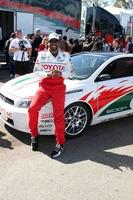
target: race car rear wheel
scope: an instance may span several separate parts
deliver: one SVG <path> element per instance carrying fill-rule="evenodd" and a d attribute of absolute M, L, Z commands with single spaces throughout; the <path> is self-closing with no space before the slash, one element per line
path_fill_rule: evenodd
<path fill-rule="evenodd" d="M 66 137 L 70 137 L 73 138 L 81 135 L 86 132 L 90 124 L 91 117 L 91 113 L 88 106 L 82 103 L 82 102 L 78 102 L 70 105 L 65 109 L 65 129 Z"/>

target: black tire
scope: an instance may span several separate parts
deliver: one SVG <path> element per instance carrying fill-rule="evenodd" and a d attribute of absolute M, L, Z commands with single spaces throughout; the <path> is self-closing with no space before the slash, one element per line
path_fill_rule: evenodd
<path fill-rule="evenodd" d="M 91 113 L 88 106 L 81 102 L 77 102 L 77 103 L 70 104 L 65 110 L 65 129 L 66 137 L 70 138 L 74 138 L 80 136 L 86 132 L 89 127 L 91 119 Z"/>

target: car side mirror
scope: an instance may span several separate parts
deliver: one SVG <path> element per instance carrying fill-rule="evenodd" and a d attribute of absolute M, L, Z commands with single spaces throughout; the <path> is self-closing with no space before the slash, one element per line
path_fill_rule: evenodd
<path fill-rule="evenodd" d="M 111 78 L 110 74 L 103 74 L 99 76 L 98 76 L 95 81 L 98 82 L 98 81 L 102 81 L 111 79 Z"/>

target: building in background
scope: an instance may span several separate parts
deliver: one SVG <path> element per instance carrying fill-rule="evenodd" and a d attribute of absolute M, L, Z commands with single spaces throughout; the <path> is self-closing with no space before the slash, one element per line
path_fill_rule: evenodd
<path fill-rule="evenodd" d="M 81 5 L 81 0 L 45 0 L 41 1 L 37 0 L 0 0 L 0 24 L 3 28 L 4 38 L 8 38 L 11 32 L 16 30 L 17 29 L 22 29 L 24 35 L 25 34 L 32 33 L 35 29 L 39 27 L 45 34 L 47 34 L 53 31 L 57 31 L 58 32 L 66 35 L 70 35 L 71 37 L 75 37 L 79 36 L 80 30 Z"/>
<path fill-rule="evenodd" d="M 113 43 L 112 42 L 116 36 L 117 37 L 118 37 L 123 34 L 123 28 L 117 18 L 109 12 L 102 8 L 98 6 L 93 5 L 93 7 L 89 7 L 87 8 L 86 23 L 86 34 L 96 34 L 94 35 L 105 37 L 109 43 Z"/>
<path fill-rule="evenodd" d="M 114 24 L 120 24 L 123 26 L 126 33 L 133 33 L 133 11 L 130 11 L 122 9 L 118 9 L 110 7 L 105 8 L 117 18 L 119 22 L 117 23 L 116 22 L 113 17 L 111 18 L 105 17 L 105 21 L 108 21 L 105 26 L 104 20 L 101 21 L 102 16 L 105 11 L 102 7 L 101 15 L 95 13 L 95 6 L 92 6 L 93 8 L 91 12 L 88 7 L 88 0 L 0 0 L 0 25 L 2 28 L 3 34 L 3 38 L 7 39 L 10 35 L 10 33 L 18 29 L 22 29 L 23 34 L 26 35 L 34 32 L 36 28 L 40 28 L 44 34 L 48 34 L 51 32 L 55 31 L 61 34 L 66 35 L 69 37 L 78 38 L 81 36 L 85 37 L 88 33 L 91 26 L 91 31 L 95 32 L 94 28 L 100 27 L 104 27 L 101 29 L 105 29 L 104 32 L 110 32 L 110 29 L 117 33 L 114 29 L 119 26 L 115 25 L 113 28 L 110 25 L 112 18 Z M 101 11 L 96 11 L 99 13 Z M 94 14 L 92 17 L 92 12 Z M 100 10 L 100 6 L 99 9 Z"/>
<path fill-rule="evenodd" d="M 108 6 L 104 8 L 106 9 L 106 10 L 112 14 L 118 19 L 120 23 L 123 27 L 124 31 L 125 29 L 125 34 L 129 34 L 133 36 L 133 10 L 129 10 L 121 8 L 117 8 L 113 6 Z"/>

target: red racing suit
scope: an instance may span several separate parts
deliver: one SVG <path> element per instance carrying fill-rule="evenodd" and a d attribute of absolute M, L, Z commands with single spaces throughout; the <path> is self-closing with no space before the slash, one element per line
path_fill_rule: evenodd
<path fill-rule="evenodd" d="M 31 104 L 28 111 L 29 115 L 29 126 L 31 133 L 32 136 L 35 137 L 38 135 L 38 118 L 41 107 L 47 103 L 49 99 L 52 101 L 53 110 L 53 114 L 54 118 L 55 128 L 56 142 L 59 144 L 64 144 L 65 140 L 65 126 L 64 113 L 65 93 L 66 86 L 64 84 L 64 78 L 68 78 L 73 76 L 73 71 L 72 64 L 70 60 L 70 55 L 67 53 L 59 50 L 58 54 L 55 58 L 48 49 L 47 51 L 39 52 L 34 69 L 37 70 L 42 71 L 42 70 L 46 72 L 46 77 L 44 77 L 40 83 L 39 88 L 32 100 Z M 58 70 L 62 73 L 62 77 L 47 77 L 47 74 L 52 70 Z"/>

